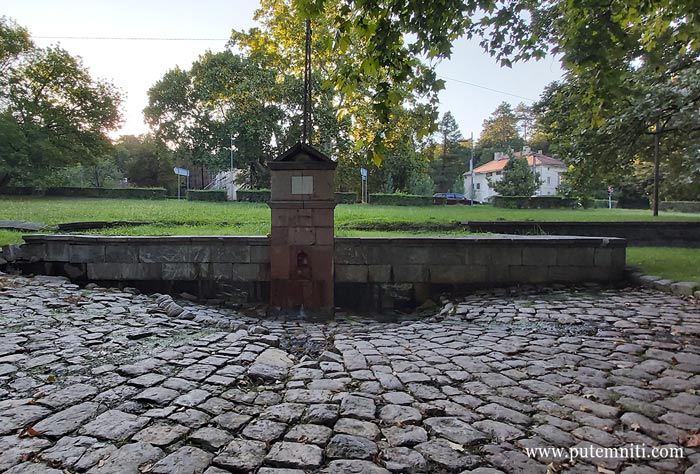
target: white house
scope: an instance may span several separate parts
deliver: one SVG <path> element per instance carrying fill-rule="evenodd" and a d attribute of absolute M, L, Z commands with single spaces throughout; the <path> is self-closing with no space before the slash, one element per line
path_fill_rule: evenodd
<path fill-rule="evenodd" d="M 540 152 L 530 152 L 527 148 L 525 152 L 515 152 L 515 157 L 526 157 L 529 166 L 539 175 L 542 183 L 535 194 L 540 196 L 555 195 L 562 179 L 562 175 L 567 169 L 565 163 L 560 160 L 546 156 Z M 490 200 L 496 193 L 490 186 L 488 180 L 497 181 L 501 179 L 504 168 L 510 159 L 508 155 L 496 152 L 494 160 L 474 169 L 474 199 L 482 202 Z M 471 175 L 468 171 L 463 174 L 465 195 L 470 198 L 471 180 Z"/>

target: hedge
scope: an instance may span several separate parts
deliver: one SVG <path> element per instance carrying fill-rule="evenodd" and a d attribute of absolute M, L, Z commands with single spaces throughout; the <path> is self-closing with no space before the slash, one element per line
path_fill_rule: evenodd
<path fill-rule="evenodd" d="M 556 196 L 534 196 L 530 197 L 524 196 L 493 196 L 493 203 L 494 207 L 516 209 L 543 209 L 566 208 L 575 208 L 578 204 L 576 199 L 572 198 L 567 198 Z"/>
<path fill-rule="evenodd" d="M 227 201 L 227 194 L 225 190 L 187 190 L 187 201 L 208 201 L 212 202 L 214 201 L 218 202 Z"/>
<path fill-rule="evenodd" d="M 356 192 L 336 192 L 335 195 L 337 203 L 346 204 L 354 204 L 358 202 L 358 196 Z"/>
<path fill-rule="evenodd" d="M 269 202 L 270 198 L 270 189 L 258 189 L 256 190 L 237 190 L 237 200 L 244 202 Z M 353 192 L 336 192 L 335 194 L 336 202 L 346 204 L 354 204 L 358 201 L 357 193 Z"/>
<path fill-rule="evenodd" d="M 0 195 L 24 196 L 35 195 L 39 195 L 43 194 L 41 191 L 30 187 L 0 187 Z"/>
<path fill-rule="evenodd" d="M 47 188 L 44 194 L 47 196 L 75 197 L 105 198 L 124 199 L 166 199 L 166 188 L 91 188 L 69 187 L 55 187 L 53 188 Z"/>
<path fill-rule="evenodd" d="M 433 199 L 431 196 L 423 196 L 403 194 L 379 194 L 370 194 L 369 200 L 370 204 L 381 205 L 406 206 L 428 206 L 432 205 Z"/>
<path fill-rule="evenodd" d="M 237 190 L 236 195 L 237 201 L 248 202 L 269 202 L 270 198 L 270 189 L 254 189 L 252 190 Z"/>
<path fill-rule="evenodd" d="M 77 197 L 100 198 L 129 199 L 166 199 L 166 188 L 92 188 L 70 187 L 58 187 L 48 188 L 44 190 L 27 187 L 4 187 L 0 189 L 0 194 L 5 195 L 30 195 L 60 197 Z"/>
<path fill-rule="evenodd" d="M 689 213 L 700 212 L 700 201 L 659 201 L 659 210 L 664 211 L 687 212 Z"/>

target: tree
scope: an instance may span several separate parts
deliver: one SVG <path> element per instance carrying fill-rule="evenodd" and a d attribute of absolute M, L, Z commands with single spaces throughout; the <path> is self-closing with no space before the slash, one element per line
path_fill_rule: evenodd
<path fill-rule="evenodd" d="M 533 172 L 525 158 L 511 158 L 504 168 L 501 180 L 498 181 L 489 179 L 489 183 L 492 189 L 502 196 L 532 196 L 541 184 L 538 174 Z"/>
<path fill-rule="evenodd" d="M 90 163 L 104 155 L 112 147 L 106 133 L 116 128 L 120 120 L 119 109 L 121 98 L 117 90 L 110 83 L 94 80 L 80 60 L 59 47 L 36 48 L 29 41 L 25 31 L 4 18 L 0 22 L 3 50 L 0 54 L 0 66 L 4 69 L 0 83 L 0 184 L 12 181 L 19 184 L 37 184 L 60 168 L 80 162 Z"/>
<path fill-rule="evenodd" d="M 429 91 L 444 88 L 444 83 L 419 60 L 408 68 L 418 74 L 414 77 L 407 73 L 398 81 L 363 51 L 353 47 L 380 33 L 371 25 L 365 29 L 349 31 L 341 36 L 336 28 L 336 20 L 345 14 L 348 7 L 344 0 L 326 0 L 323 15 L 313 15 L 313 69 L 318 72 L 314 79 L 316 97 L 313 110 L 318 110 L 318 100 L 330 100 L 340 119 L 348 118 L 354 153 L 363 153 L 376 164 L 380 164 L 389 151 L 385 143 L 398 133 L 390 124 L 397 122 L 394 115 L 402 109 L 409 109 L 417 129 L 413 132 L 419 141 L 436 130 L 437 108 L 437 96 Z M 306 9 L 294 0 L 264 0 L 255 16 L 262 26 L 243 32 L 233 32 L 231 44 L 251 57 L 269 57 L 271 67 L 301 77 L 303 67 L 304 23 Z M 401 46 L 403 58 L 409 56 L 408 47 Z"/>
<path fill-rule="evenodd" d="M 554 151 L 572 166 L 567 179 L 570 185 L 583 196 L 593 191 L 591 184 L 602 182 L 618 187 L 623 186 L 629 193 L 654 199 L 649 189 L 636 189 L 633 193 L 628 177 L 648 172 L 643 163 L 653 162 L 655 155 L 659 160 L 660 190 L 667 199 L 684 199 L 696 193 L 688 190 L 700 187 L 700 175 L 697 164 L 700 160 L 700 77 L 697 53 L 681 54 L 673 42 L 660 50 L 649 51 L 650 57 L 644 62 L 630 66 L 618 85 L 621 93 L 609 95 L 605 106 L 599 109 L 597 119 L 589 113 L 590 97 L 586 80 L 578 76 L 569 76 L 564 81 L 548 86 L 535 108 L 539 117 L 540 130 L 550 138 Z M 639 178 L 632 183 L 644 183 L 648 180 Z"/>
<path fill-rule="evenodd" d="M 603 5 L 595 0 L 534 2 L 527 0 L 516 0 L 508 2 L 483 2 L 479 0 L 438 0 L 429 2 L 397 0 L 358 1 L 354 0 L 297 0 L 297 6 L 304 16 L 315 18 L 324 15 L 332 18 L 332 27 L 336 30 L 335 42 L 325 45 L 329 49 L 353 49 L 370 68 L 357 68 L 342 56 L 337 57 L 340 62 L 332 78 L 338 87 L 357 88 L 379 70 L 388 78 L 374 95 L 377 114 L 389 108 L 391 101 L 386 91 L 394 84 L 409 82 L 417 89 L 421 84 L 428 94 L 435 94 L 443 84 L 429 80 L 435 76 L 431 68 L 420 69 L 421 58 L 433 62 L 450 56 L 453 41 L 460 36 L 479 39 L 482 47 L 504 66 L 509 66 L 514 61 L 545 57 L 547 53 L 558 54 L 569 73 L 586 79 L 587 107 L 592 120 L 598 119 L 600 110 L 607 106 L 628 66 L 672 37 L 682 52 L 700 50 L 700 24 L 697 20 L 698 3 L 667 0 L 614 0 Z"/>
<path fill-rule="evenodd" d="M 524 141 L 519 134 L 518 127 L 518 117 L 508 102 L 502 102 L 487 119 L 484 120 L 482 131 L 479 137 L 475 152 L 478 163 L 484 163 L 493 160 L 495 152 L 511 153 L 522 149 Z"/>
<path fill-rule="evenodd" d="M 465 171 L 466 151 L 460 144 L 463 138 L 453 115 L 448 111 L 443 116 L 438 125 L 438 134 L 439 144 L 435 151 L 437 155 L 431 162 L 431 177 L 435 184 L 436 192 L 449 192 L 453 186 L 455 179 Z"/>
<path fill-rule="evenodd" d="M 137 186 L 150 187 L 164 187 L 172 193 L 177 190 L 177 178 L 173 172 L 174 158 L 172 152 L 165 147 L 162 142 L 149 135 L 137 136 L 127 135 L 121 137 L 116 144 L 115 155 L 121 155 L 117 158 L 123 161 L 125 169 L 125 174 L 129 182 Z"/>

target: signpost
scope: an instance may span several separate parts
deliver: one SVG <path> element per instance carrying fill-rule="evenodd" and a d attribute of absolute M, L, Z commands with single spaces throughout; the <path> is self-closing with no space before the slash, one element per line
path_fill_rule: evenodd
<path fill-rule="evenodd" d="M 187 169 L 175 167 L 176 168 L 173 168 L 174 173 L 178 176 L 178 200 L 180 200 L 181 194 L 181 185 L 180 176 L 185 176 L 186 178 L 186 190 L 189 190 L 189 181 L 190 171 Z"/>
<path fill-rule="evenodd" d="M 368 172 L 366 168 L 362 168 L 360 169 L 361 173 L 361 194 L 362 192 L 361 201 L 362 203 L 366 203 L 369 201 L 368 196 L 368 189 L 367 182 Z"/>

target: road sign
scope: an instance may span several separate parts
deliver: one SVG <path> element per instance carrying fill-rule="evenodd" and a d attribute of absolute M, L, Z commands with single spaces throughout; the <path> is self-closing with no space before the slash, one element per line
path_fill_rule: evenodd
<path fill-rule="evenodd" d="M 190 176 L 190 171 L 187 169 L 180 168 L 174 167 L 176 168 L 173 168 L 174 173 L 179 176 Z"/>
<path fill-rule="evenodd" d="M 367 169 L 365 168 L 361 168 L 360 171 L 361 171 L 361 175 L 363 178 L 367 178 L 368 174 Z"/>

